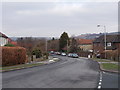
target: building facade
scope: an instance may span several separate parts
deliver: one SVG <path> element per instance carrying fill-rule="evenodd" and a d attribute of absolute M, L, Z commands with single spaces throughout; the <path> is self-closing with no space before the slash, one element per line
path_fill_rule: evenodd
<path fill-rule="evenodd" d="M 4 34 L 0 32 L 0 46 L 3 46 L 9 43 L 9 38 Z"/>
<path fill-rule="evenodd" d="M 93 41 L 93 51 L 95 56 L 99 55 L 100 57 L 105 58 L 105 54 L 109 55 L 107 54 L 110 53 L 111 53 L 112 56 L 114 54 L 112 53 L 116 51 L 117 52 L 115 53 L 119 55 L 120 54 L 119 49 L 120 51 L 120 35 L 106 35 L 106 43 L 105 40 L 104 35 L 101 36 L 97 38 Z M 111 56 L 107 56 L 110 57 L 111 57 Z M 105 48 L 106 46 L 106 50 Z"/>
<path fill-rule="evenodd" d="M 78 39 L 78 47 L 83 51 L 91 51 L 93 49 L 93 45 L 92 44 L 93 40 L 87 39 Z"/>

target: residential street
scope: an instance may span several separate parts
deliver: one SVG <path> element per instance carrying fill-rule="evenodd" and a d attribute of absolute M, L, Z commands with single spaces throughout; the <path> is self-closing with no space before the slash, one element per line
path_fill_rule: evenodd
<path fill-rule="evenodd" d="M 14 71 L 6 72 L 2 73 L 2 80 L 3 88 L 97 88 L 98 86 L 99 80 L 100 78 L 99 67 L 98 63 L 95 62 L 87 59 L 81 58 L 71 58 L 64 56 L 56 56 L 61 59 L 60 61 L 50 64 L 40 66 L 31 68 Z M 116 87 L 117 89 L 118 85 L 114 85 L 118 83 L 114 83 L 111 82 L 106 84 L 106 82 L 105 80 L 109 81 L 103 77 L 104 81 L 105 84 L 102 86 L 105 87 L 104 85 L 106 85 L 107 89 L 109 85 L 110 87 L 110 84 L 114 84 L 113 85 L 115 89 Z M 115 80 L 114 82 L 117 80 L 115 78 Z M 114 80 L 114 77 L 113 78 Z"/>

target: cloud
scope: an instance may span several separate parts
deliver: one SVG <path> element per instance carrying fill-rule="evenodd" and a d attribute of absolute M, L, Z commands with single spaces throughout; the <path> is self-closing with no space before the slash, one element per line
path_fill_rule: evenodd
<path fill-rule="evenodd" d="M 118 2 L 120 0 L 2 0 L 2 2 Z"/>
<path fill-rule="evenodd" d="M 13 3 L 9 2 L 7 3 L 3 3 L 3 13 L 2 11 L 3 17 L 3 29 L 6 34 L 12 36 L 31 36 L 29 35 L 36 36 L 58 36 L 64 31 L 68 32 L 71 36 L 73 34 L 77 35 L 83 33 L 103 32 L 101 31 L 103 30 L 101 27 L 101 30 L 96 27 L 97 23 L 98 24 L 106 25 L 107 29 L 109 32 L 118 30 L 115 25 L 117 25 L 117 15 L 118 10 L 117 3 L 109 2 L 110 3 L 102 2 L 86 2 L 88 3 L 80 2 L 53 2 L 55 3 L 47 2 L 27 3 L 29 2 L 22 3 Z M 114 26 L 112 27 L 109 26 Z"/>
<path fill-rule="evenodd" d="M 70 16 L 76 13 L 81 12 L 85 12 L 85 9 L 83 9 L 83 5 L 81 4 L 56 4 L 54 7 L 45 9 L 46 10 L 19 10 L 15 13 L 22 15 L 42 15 L 46 14 L 55 15 Z"/>

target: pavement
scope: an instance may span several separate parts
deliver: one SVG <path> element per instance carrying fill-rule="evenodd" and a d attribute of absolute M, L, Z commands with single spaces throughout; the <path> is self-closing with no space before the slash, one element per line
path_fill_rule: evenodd
<path fill-rule="evenodd" d="M 57 62 L 40 66 L 18 70 L 15 71 L 5 72 L 2 73 L 2 87 L 5 88 L 103 88 L 109 88 L 109 86 L 113 87 L 114 88 L 118 88 L 118 78 L 116 77 L 116 73 L 115 75 L 111 74 L 113 76 L 111 77 L 109 77 L 109 74 L 105 74 L 106 72 L 103 73 L 99 68 L 99 64 L 97 62 L 90 60 L 86 58 L 72 58 L 64 56 L 57 56 L 60 60 Z M 109 79 L 111 79 L 112 78 L 111 83 L 110 81 L 109 83 Z M 113 81 L 114 79 L 114 82 L 112 82 Z"/>

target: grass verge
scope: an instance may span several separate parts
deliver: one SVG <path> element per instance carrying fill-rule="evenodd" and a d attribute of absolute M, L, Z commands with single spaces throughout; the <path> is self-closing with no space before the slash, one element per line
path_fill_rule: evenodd
<path fill-rule="evenodd" d="M 20 68 L 24 68 L 22 67 L 26 68 L 36 66 L 42 65 L 44 63 L 38 63 L 34 64 L 25 64 L 12 66 L 8 66 L 0 68 L 0 70 L 4 71 L 8 71 L 12 69 L 15 69 L 13 70 Z"/>
<path fill-rule="evenodd" d="M 111 63 L 101 63 L 102 68 L 106 70 L 118 71 L 120 69 L 120 65 Z"/>
<path fill-rule="evenodd" d="M 99 62 L 118 62 L 116 61 L 104 59 L 93 58 L 92 60 Z"/>

